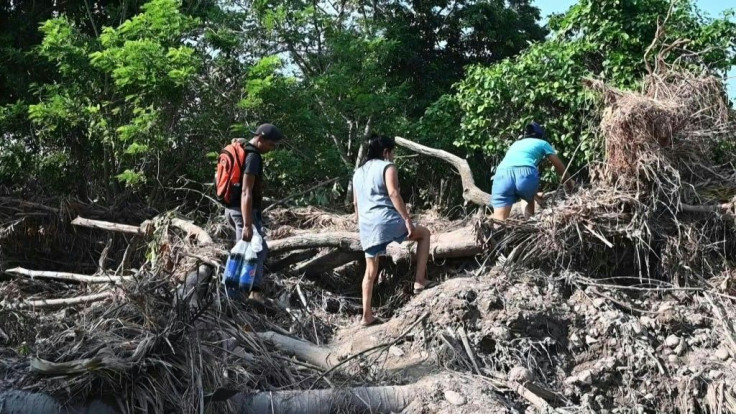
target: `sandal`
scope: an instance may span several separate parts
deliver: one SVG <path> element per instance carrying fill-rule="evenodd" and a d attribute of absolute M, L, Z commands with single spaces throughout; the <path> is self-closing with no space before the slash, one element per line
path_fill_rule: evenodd
<path fill-rule="evenodd" d="M 413 292 L 415 295 L 420 293 L 425 290 L 438 286 L 440 283 L 436 281 L 432 280 L 431 279 L 424 287 L 418 288 L 414 287 Z"/>
<path fill-rule="evenodd" d="M 361 327 L 368 327 L 382 324 L 385 322 L 379 318 L 375 318 L 369 323 L 365 323 L 361 321 Z"/>

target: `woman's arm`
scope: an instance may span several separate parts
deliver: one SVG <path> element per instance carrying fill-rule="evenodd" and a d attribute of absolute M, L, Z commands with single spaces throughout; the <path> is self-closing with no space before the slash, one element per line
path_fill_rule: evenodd
<path fill-rule="evenodd" d="M 549 161 L 551 162 L 558 174 L 561 178 L 561 182 L 566 185 L 567 189 L 571 192 L 574 188 L 574 182 L 570 178 L 569 174 L 567 173 L 565 164 L 561 160 L 558 156 L 553 154 L 548 156 Z"/>
<path fill-rule="evenodd" d="M 385 180 L 389 196 L 394 207 L 405 221 L 409 237 L 413 236 L 414 226 L 407 210 L 404 202 L 399 190 L 398 175 L 398 171 L 395 165 L 390 165 L 385 172 Z"/>
<path fill-rule="evenodd" d="M 354 185 L 353 187 L 353 202 L 356 219 L 356 224 L 360 225 L 359 224 L 359 214 L 357 196 L 356 191 Z"/>

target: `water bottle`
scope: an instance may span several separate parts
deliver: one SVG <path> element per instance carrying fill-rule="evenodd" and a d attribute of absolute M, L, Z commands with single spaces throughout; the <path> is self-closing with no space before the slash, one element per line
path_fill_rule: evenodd
<path fill-rule="evenodd" d="M 236 290 L 239 284 L 239 278 L 240 270 L 243 266 L 244 262 L 244 255 L 235 253 L 229 256 L 227 261 L 224 273 L 224 281 L 225 287 L 228 292 L 228 296 L 232 296 L 231 294 Z"/>
<path fill-rule="evenodd" d="M 254 281 L 257 268 L 257 259 L 251 259 L 245 261 L 243 265 L 240 269 L 239 288 L 241 292 L 247 292 L 251 290 Z"/>
<path fill-rule="evenodd" d="M 248 248 L 248 244 L 243 241 L 239 241 L 230 252 L 223 275 L 223 281 L 228 296 L 232 298 L 237 294 L 237 290 L 239 285 L 241 272 L 245 264 L 245 254 Z"/>

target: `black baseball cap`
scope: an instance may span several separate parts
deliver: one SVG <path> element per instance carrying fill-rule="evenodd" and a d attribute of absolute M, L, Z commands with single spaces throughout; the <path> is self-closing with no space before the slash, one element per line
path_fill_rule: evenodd
<path fill-rule="evenodd" d="M 277 127 L 272 124 L 268 123 L 264 123 L 259 126 L 256 130 L 250 132 L 255 136 L 260 136 L 268 140 L 276 142 L 280 141 L 285 138 L 281 131 Z"/>

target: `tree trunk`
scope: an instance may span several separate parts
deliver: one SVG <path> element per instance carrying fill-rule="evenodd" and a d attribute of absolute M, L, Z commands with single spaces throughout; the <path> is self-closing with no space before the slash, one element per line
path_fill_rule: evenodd
<path fill-rule="evenodd" d="M 362 249 L 358 233 L 344 232 L 335 232 L 331 233 L 303 234 L 269 242 L 269 251 L 275 255 L 293 250 L 330 247 L 336 248 L 344 252 L 362 253 Z M 431 236 L 430 254 L 433 259 L 443 259 L 475 256 L 483 251 L 483 244 L 478 230 L 471 225 L 450 232 L 435 234 Z M 416 242 L 406 241 L 400 244 L 393 243 L 388 246 L 387 253 L 394 262 L 416 260 Z"/>
<path fill-rule="evenodd" d="M 358 149 L 353 168 L 353 172 L 359 168 L 364 157 L 366 146 L 367 148 L 367 141 L 372 131 L 373 118 L 374 117 L 370 116 L 367 121 L 363 133 L 362 140 L 358 144 Z M 348 181 L 347 189 L 345 198 L 344 203 L 346 207 L 351 205 L 353 201 L 353 188 L 352 177 L 350 177 Z"/>
<path fill-rule="evenodd" d="M 368 412 L 377 413 L 400 412 L 415 398 L 417 393 L 423 387 L 413 384 L 412 385 L 392 386 L 361 387 L 341 389 L 333 389 L 289 391 L 265 391 L 250 395 L 244 394 L 239 394 L 229 400 L 234 403 L 237 412 L 250 413 L 299 414 L 328 414 L 336 412 Z"/>
<path fill-rule="evenodd" d="M 467 161 L 455 155 L 445 151 L 428 147 L 401 137 L 395 137 L 396 144 L 421 154 L 433 157 L 438 158 L 451 164 L 456 168 L 460 175 L 463 188 L 463 197 L 467 202 L 471 202 L 480 206 L 486 206 L 490 205 L 490 194 L 482 191 L 475 184 L 472 172 Z"/>

